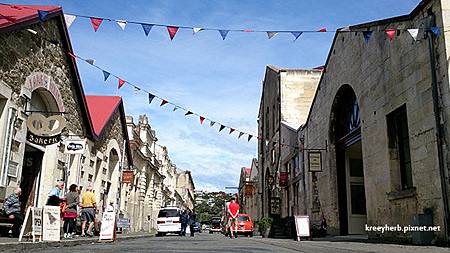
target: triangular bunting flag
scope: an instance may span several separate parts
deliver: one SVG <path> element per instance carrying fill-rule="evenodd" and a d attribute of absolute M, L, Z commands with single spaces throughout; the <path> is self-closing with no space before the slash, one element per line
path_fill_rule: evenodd
<path fill-rule="evenodd" d="M 215 125 L 215 122 L 211 121 L 210 124 L 211 127 Z"/>
<path fill-rule="evenodd" d="M 191 115 L 194 114 L 190 111 L 187 111 L 185 114 L 185 116 Z"/>
<path fill-rule="evenodd" d="M 223 125 L 221 125 L 219 131 L 220 132 L 226 127 Z"/>
<path fill-rule="evenodd" d="M 150 105 L 155 97 L 156 96 L 150 93 L 149 94 L 148 96 L 149 100 L 149 103 Z"/>
<path fill-rule="evenodd" d="M 203 123 L 205 119 L 205 118 L 201 116 L 199 117 L 200 119 L 200 124 L 204 124 Z"/>
<path fill-rule="evenodd" d="M 407 30 L 411 36 L 414 40 L 415 41 L 416 41 L 418 36 L 419 30 L 420 29 L 409 29 Z"/>
<path fill-rule="evenodd" d="M 179 28 L 177 27 L 171 26 L 167 26 L 167 29 L 171 40 L 173 40 L 173 39 L 175 36 Z"/>
<path fill-rule="evenodd" d="M 245 134 L 242 132 L 240 132 L 238 138 L 239 139 Z"/>
<path fill-rule="evenodd" d="M 97 31 L 103 20 L 104 19 L 91 17 L 90 19 L 95 32 Z"/>
<path fill-rule="evenodd" d="M 125 20 L 117 20 L 116 22 L 122 30 L 125 30 L 126 24 L 127 26 L 127 21 Z"/>
<path fill-rule="evenodd" d="M 291 32 L 291 34 L 295 37 L 294 41 L 296 41 L 303 33 L 304 32 L 300 32 L 296 31 L 297 32 Z"/>
<path fill-rule="evenodd" d="M 45 21 L 47 16 L 48 16 L 49 12 L 47 11 L 42 10 L 38 10 L 38 13 L 39 19 L 42 23 L 43 22 Z"/>
<path fill-rule="evenodd" d="M 438 27 L 431 27 L 431 31 L 437 36 L 440 36 L 441 32 L 440 28 Z"/>
<path fill-rule="evenodd" d="M 254 30 L 248 29 L 244 30 L 242 31 L 244 32 L 248 32 L 246 33 L 254 32 Z"/>
<path fill-rule="evenodd" d="M 119 89 L 124 85 L 126 81 L 120 78 L 118 80 L 118 89 Z"/>
<path fill-rule="evenodd" d="M 391 42 L 396 32 L 396 30 L 394 29 L 389 29 L 385 31 L 390 40 Z"/>
<path fill-rule="evenodd" d="M 168 103 L 168 101 L 163 99 L 160 105 L 161 106 L 162 106 Z"/>
<path fill-rule="evenodd" d="M 230 30 L 219 30 L 219 32 L 223 40 L 225 40 L 226 37 L 229 31 Z"/>
<path fill-rule="evenodd" d="M 363 31 L 362 34 L 363 32 L 363 36 L 366 43 L 368 43 L 373 33 L 373 31 Z"/>
<path fill-rule="evenodd" d="M 230 128 L 230 130 L 229 134 L 233 133 L 235 130 L 234 128 Z"/>
<path fill-rule="evenodd" d="M 278 34 L 278 32 L 274 32 L 268 31 L 267 33 L 268 39 L 270 39 L 274 37 Z"/>
<path fill-rule="evenodd" d="M 75 21 L 76 17 L 75 15 L 65 14 L 64 13 L 64 17 L 66 24 L 67 28 L 71 28 L 70 27 L 74 21 Z"/>
<path fill-rule="evenodd" d="M 194 28 L 196 27 L 192 28 L 193 29 L 193 33 L 194 35 L 199 32 L 203 30 L 203 28 Z"/>
<path fill-rule="evenodd" d="M 177 106 L 174 106 L 173 111 L 175 111 L 179 108 Z"/>
<path fill-rule="evenodd" d="M 134 87 L 134 93 L 136 96 L 139 92 L 140 90 L 141 89 L 135 86 Z"/>
<path fill-rule="evenodd" d="M 70 52 L 67 52 L 69 55 L 70 56 L 75 59 L 77 58 L 77 56 Z"/>
<path fill-rule="evenodd" d="M 95 61 L 94 59 L 86 59 L 85 61 L 90 64 L 93 65 L 94 65 Z"/>
<path fill-rule="evenodd" d="M 327 32 L 327 29 L 326 28 L 322 28 L 317 31 L 319 32 Z"/>
<path fill-rule="evenodd" d="M 248 137 L 248 141 L 250 141 L 253 137 L 254 136 L 250 135 Z"/>
<path fill-rule="evenodd" d="M 141 24 L 143 29 L 146 36 L 148 36 L 148 35 L 151 30 L 153 26 L 153 24 L 145 24 L 143 23 Z"/>
<path fill-rule="evenodd" d="M 103 69 L 104 81 L 106 81 L 110 75 L 110 73 L 104 70 Z"/>

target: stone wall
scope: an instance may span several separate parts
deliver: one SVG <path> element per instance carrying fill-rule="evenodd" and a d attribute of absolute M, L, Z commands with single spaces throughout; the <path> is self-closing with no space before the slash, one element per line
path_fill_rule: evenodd
<path fill-rule="evenodd" d="M 360 109 L 363 163 L 367 209 L 367 224 L 372 225 L 410 225 L 414 214 L 423 213 L 425 209 L 433 209 L 434 223 L 441 226 L 441 232 L 437 234 L 440 239 L 444 236 L 443 205 L 437 154 L 436 134 L 431 86 L 431 73 L 427 40 L 423 39 L 422 29 L 418 39 L 415 43 L 407 31 L 401 31 L 391 42 L 384 32 L 385 29 L 394 28 L 402 29 L 423 26 L 423 19 L 429 6 L 436 15 L 440 13 L 440 1 L 430 1 L 425 7 L 418 11 L 412 21 L 405 18 L 379 22 L 350 28 L 360 30 L 374 30 L 373 35 L 369 42 L 365 43 L 361 32 L 348 32 L 336 34 L 333 46 L 330 51 L 325 73 L 319 85 L 306 126 L 302 131 L 305 136 L 305 148 L 321 147 L 326 141 L 330 144 L 327 152 L 323 152 L 323 172 L 317 173 L 321 210 L 326 218 L 331 232 L 335 234 L 339 233 L 339 215 L 337 197 L 336 154 L 332 136 L 330 132 L 331 126 L 332 103 L 339 88 L 345 84 L 350 85 L 355 92 Z M 395 184 L 397 179 L 393 174 L 394 169 L 389 161 L 386 115 L 406 103 L 413 176 L 413 183 L 416 190 L 412 195 L 395 198 L 388 197 L 396 194 Z M 437 47 L 436 52 L 440 63 L 445 64 L 444 36 L 435 39 Z M 372 237 L 382 236 L 389 238 L 400 238 L 411 234 L 400 234 L 387 233 L 383 234 L 368 234 Z M 448 70 L 441 65 L 439 80 L 448 79 Z M 440 87 L 443 101 L 449 101 L 448 87 Z M 319 219 L 320 213 L 310 212 L 314 219 Z M 441 18 L 437 15 L 437 22 L 442 28 Z M 309 186 L 312 182 L 311 172 L 309 173 Z M 448 86 L 448 80 L 440 84 Z M 450 113 L 446 106 L 445 114 Z M 310 206 L 313 201 L 309 198 Z"/>

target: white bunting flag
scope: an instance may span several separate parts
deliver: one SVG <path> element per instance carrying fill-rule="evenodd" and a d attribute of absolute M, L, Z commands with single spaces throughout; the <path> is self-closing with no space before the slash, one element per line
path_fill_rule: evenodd
<path fill-rule="evenodd" d="M 127 21 L 123 20 L 117 20 L 117 22 L 116 22 L 120 27 L 122 30 L 125 30 L 126 24 L 127 26 Z"/>
<path fill-rule="evenodd" d="M 192 28 L 193 29 L 193 33 L 194 35 L 199 32 L 203 30 L 203 28 L 194 28 L 196 27 Z"/>
<path fill-rule="evenodd" d="M 268 39 L 270 39 L 274 37 L 279 33 L 277 32 L 272 32 L 268 31 L 267 33 Z"/>
<path fill-rule="evenodd" d="M 76 16 L 75 15 L 65 14 L 64 13 L 64 17 L 67 27 L 68 28 L 69 28 L 75 20 L 76 18 Z"/>
<path fill-rule="evenodd" d="M 415 41 L 417 40 L 419 29 L 409 29 L 407 30 L 411 36 L 414 40 Z"/>

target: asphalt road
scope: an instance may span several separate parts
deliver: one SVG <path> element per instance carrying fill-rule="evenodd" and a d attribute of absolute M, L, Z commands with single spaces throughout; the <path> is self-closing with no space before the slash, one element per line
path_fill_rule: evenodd
<path fill-rule="evenodd" d="M 75 246 L 65 247 L 51 247 L 44 249 L 27 250 L 26 253 L 43 252 L 51 253 L 92 252 L 123 252 L 127 253 L 144 252 L 152 252 L 171 253 L 169 252 L 194 253 L 211 252 L 215 253 L 226 252 L 242 252 L 249 253 L 272 252 L 289 253 L 293 252 L 318 253 L 347 253 L 366 252 L 399 253 L 397 252 L 409 253 L 422 252 L 420 253 L 443 252 L 450 252 L 449 248 L 411 246 L 407 246 L 388 244 L 379 244 L 348 242 L 312 241 L 297 242 L 292 240 L 269 239 L 265 239 L 258 237 L 251 238 L 241 237 L 234 239 L 225 238 L 223 235 L 202 233 L 192 237 L 167 236 L 163 237 L 147 237 L 136 239 L 129 239 L 123 240 L 113 243 L 92 243 Z"/>

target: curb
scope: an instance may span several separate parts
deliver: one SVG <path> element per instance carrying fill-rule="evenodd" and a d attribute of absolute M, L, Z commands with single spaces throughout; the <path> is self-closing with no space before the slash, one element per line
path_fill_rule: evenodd
<path fill-rule="evenodd" d="M 35 243 L 29 242 L 16 242 L 0 244 L 0 252 L 16 252 L 32 250 L 42 250 L 50 248 L 69 247 L 86 244 L 91 244 L 100 243 L 98 237 L 94 238 L 84 239 L 66 240 L 63 240 L 55 242 L 39 242 Z M 117 237 L 115 242 L 117 242 L 132 239 L 136 239 L 150 237 L 154 237 L 154 234 L 141 234 L 137 235 L 128 235 Z"/>

